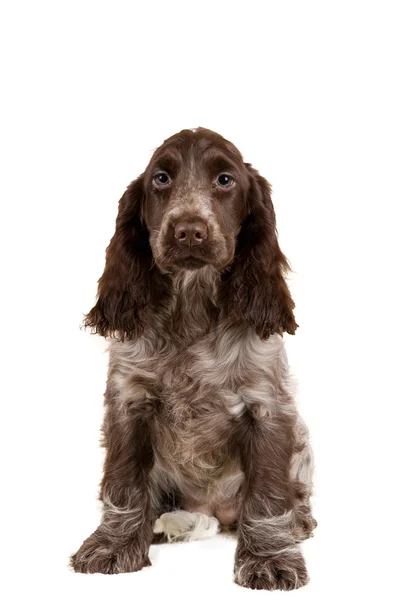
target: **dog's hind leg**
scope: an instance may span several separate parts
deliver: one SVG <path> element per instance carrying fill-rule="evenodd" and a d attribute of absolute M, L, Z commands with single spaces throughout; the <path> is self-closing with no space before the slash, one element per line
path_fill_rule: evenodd
<path fill-rule="evenodd" d="M 162 514 L 155 522 L 153 529 L 154 533 L 159 536 L 161 535 L 163 540 L 171 542 L 178 541 L 188 541 L 206 539 L 214 536 L 220 529 L 219 521 L 214 517 L 198 512 L 191 512 L 183 510 L 177 510 L 175 511 Z"/>
<path fill-rule="evenodd" d="M 157 531 L 154 529 L 155 523 L 159 521 L 160 517 L 165 514 L 175 513 L 181 509 L 181 500 L 180 496 L 177 492 L 172 491 L 166 492 L 153 493 L 153 535 L 152 544 L 157 544 L 164 543 L 169 540 L 163 530 Z M 160 529 L 159 527 L 155 529 Z"/>
<path fill-rule="evenodd" d="M 314 468 L 314 463 L 312 450 L 309 443 L 309 437 L 308 430 L 300 417 L 298 417 L 296 429 L 296 446 L 291 465 L 291 473 L 292 487 L 294 496 L 295 530 L 295 538 L 297 542 L 304 540 L 313 535 L 313 531 L 318 524 L 312 515 L 310 498 L 312 491 L 312 480 Z"/>

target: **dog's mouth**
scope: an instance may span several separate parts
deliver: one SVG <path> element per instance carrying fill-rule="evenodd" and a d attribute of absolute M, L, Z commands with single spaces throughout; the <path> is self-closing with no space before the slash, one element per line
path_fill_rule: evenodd
<path fill-rule="evenodd" d="M 200 246 L 182 246 L 176 243 L 170 243 L 163 246 L 162 251 L 157 253 L 157 263 L 163 268 L 172 268 L 175 270 L 196 270 L 213 263 L 214 254 L 213 250 L 210 246 L 206 247 Z"/>
<path fill-rule="evenodd" d="M 185 270 L 198 270 L 208 265 L 213 266 L 219 270 L 223 269 L 231 262 L 234 252 L 228 252 L 225 244 L 216 240 L 210 239 L 207 244 L 188 246 L 179 245 L 178 243 L 164 243 L 159 244 L 154 253 L 157 265 L 162 269 Z"/>
<path fill-rule="evenodd" d="M 208 264 L 208 261 L 194 256 L 188 256 L 183 258 L 178 258 L 173 261 L 174 266 L 180 269 L 192 270 L 196 270 L 201 268 Z"/>

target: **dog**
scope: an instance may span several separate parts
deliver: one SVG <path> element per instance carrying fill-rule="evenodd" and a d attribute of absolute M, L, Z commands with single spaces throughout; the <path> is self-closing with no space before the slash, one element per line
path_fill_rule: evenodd
<path fill-rule="evenodd" d="M 299 543 L 310 536 L 316 524 L 311 512 L 313 457 L 306 426 L 298 414 L 292 394 L 282 333 L 295 334 L 294 304 L 285 280 L 289 265 L 278 244 L 270 184 L 249 163 L 245 163 L 239 150 L 222 136 L 205 128 L 187 129 L 167 139 L 154 153 L 144 173 L 130 184 L 120 200 L 115 232 L 107 249 L 105 269 L 99 281 L 97 302 L 83 322 L 94 332 L 109 339 L 109 366 L 102 440 L 106 455 L 99 497 L 103 504 L 101 524 L 70 559 L 74 571 L 86 573 L 117 573 L 137 571 L 151 564 L 148 555 L 151 542 L 201 539 L 213 535 L 221 528 L 235 528 L 238 537 L 234 566 L 234 580 L 239 585 L 256 589 L 295 589 L 307 583 L 308 575 Z"/>

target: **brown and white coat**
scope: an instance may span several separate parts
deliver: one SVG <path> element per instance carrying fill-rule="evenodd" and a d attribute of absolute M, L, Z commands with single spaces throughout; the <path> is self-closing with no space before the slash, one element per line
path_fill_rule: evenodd
<path fill-rule="evenodd" d="M 269 184 L 242 157 L 232 144 L 211 130 L 185 130 L 165 141 L 154 154 L 145 172 L 130 185 L 120 201 L 115 233 L 107 250 L 105 270 L 99 282 L 98 301 L 86 318 L 86 326 L 111 339 L 103 437 L 106 454 L 100 497 L 103 503 L 102 523 L 70 560 L 75 571 L 113 573 L 136 571 L 149 564 L 148 552 L 151 541 L 196 539 L 213 535 L 221 525 L 237 527 L 238 537 L 234 571 L 237 584 L 258 589 L 293 589 L 307 583 L 307 572 L 298 542 L 310 536 L 315 525 L 310 508 L 311 480 L 313 464 L 306 426 L 299 417 L 290 390 L 290 380 L 282 333 L 295 333 L 294 305 L 284 278 L 288 266 L 278 244 Z"/>

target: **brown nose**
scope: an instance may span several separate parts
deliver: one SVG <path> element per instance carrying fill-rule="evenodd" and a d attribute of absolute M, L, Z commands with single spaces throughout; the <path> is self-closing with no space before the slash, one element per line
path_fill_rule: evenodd
<path fill-rule="evenodd" d="M 174 233 L 175 237 L 181 244 L 189 246 L 194 246 L 202 244 L 206 240 L 208 236 L 208 232 L 207 227 L 204 223 L 198 222 L 183 222 L 179 223 L 175 226 Z"/>

